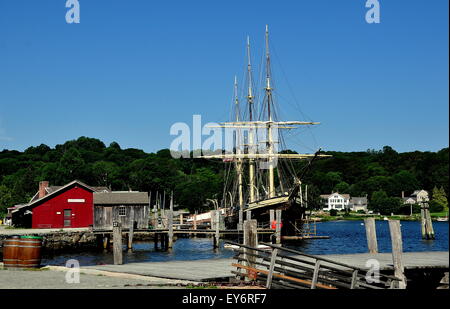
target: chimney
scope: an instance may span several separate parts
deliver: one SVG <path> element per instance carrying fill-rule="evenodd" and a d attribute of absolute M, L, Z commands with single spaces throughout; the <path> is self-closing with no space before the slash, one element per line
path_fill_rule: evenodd
<path fill-rule="evenodd" d="M 49 182 L 47 181 L 40 181 L 39 184 L 39 192 L 38 197 L 41 198 L 45 196 L 46 194 L 46 189 L 49 185 Z"/>
<path fill-rule="evenodd" d="M 402 192 L 401 195 L 402 193 L 402 198 L 404 198 L 404 191 L 402 191 Z"/>

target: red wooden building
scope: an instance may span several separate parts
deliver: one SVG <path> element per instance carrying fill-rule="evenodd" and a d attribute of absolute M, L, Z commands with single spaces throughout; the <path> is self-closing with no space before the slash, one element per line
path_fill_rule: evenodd
<path fill-rule="evenodd" d="M 106 188 L 93 188 L 79 181 L 75 180 L 64 186 L 55 186 L 49 187 L 48 181 L 41 181 L 39 184 L 39 190 L 28 204 L 19 205 L 12 211 L 13 225 L 36 228 L 70 228 L 89 227 L 93 225 L 93 217 L 94 213 L 93 196 L 93 191 L 110 191 Z"/>

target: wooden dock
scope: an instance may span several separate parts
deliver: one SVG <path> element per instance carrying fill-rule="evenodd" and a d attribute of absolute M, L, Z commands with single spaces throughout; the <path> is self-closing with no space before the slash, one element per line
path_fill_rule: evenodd
<path fill-rule="evenodd" d="M 218 232 L 213 229 L 173 229 L 173 234 L 214 234 Z M 152 234 L 159 233 L 163 234 L 165 233 L 169 233 L 169 229 L 141 229 L 137 230 L 135 229 L 133 234 Z M 224 230 L 217 230 L 221 234 L 232 234 L 236 235 L 243 234 L 243 230 L 231 229 Z M 274 234 L 276 230 L 270 229 L 258 229 L 257 232 L 259 234 Z M 111 233 L 111 230 L 94 230 L 93 233 L 96 234 L 102 234 Z M 124 233 L 128 233 L 128 229 L 123 229 L 122 232 Z"/>
<path fill-rule="evenodd" d="M 232 273 L 236 268 L 232 266 L 234 260 L 231 258 L 227 259 L 214 259 L 186 261 L 150 262 L 129 263 L 122 265 L 107 265 L 85 266 L 82 268 L 102 270 L 113 272 L 126 273 L 170 279 L 174 279 L 196 281 L 219 281 L 228 279 L 234 277 Z M 407 252 L 403 254 L 405 269 L 424 269 L 437 268 L 448 269 L 449 265 L 449 252 L 444 252 L 435 251 L 431 252 Z M 365 265 L 369 259 L 377 259 L 380 263 L 380 270 L 393 270 L 392 257 L 392 253 L 380 253 L 376 254 L 356 254 L 334 255 L 319 255 L 318 257 L 329 259 L 338 262 L 356 266 L 362 268 L 367 268 Z"/>
<path fill-rule="evenodd" d="M 154 277 L 169 279 L 173 279 L 195 281 L 219 281 L 228 280 L 233 276 L 231 272 L 232 268 L 232 259 L 207 259 L 203 260 L 183 261 L 151 262 L 128 263 L 121 265 L 107 265 L 85 266 L 82 268 L 114 272 L 125 273 Z"/>

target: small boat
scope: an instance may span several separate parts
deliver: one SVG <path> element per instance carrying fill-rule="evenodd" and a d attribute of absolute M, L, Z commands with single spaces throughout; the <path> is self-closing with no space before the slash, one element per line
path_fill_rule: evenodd
<path fill-rule="evenodd" d="M 388 221 L 389 219 L 385 216 L 383 219 L 383 220 Z"/>
<path fill-rule="evenodd" d="M 224 248 L 226 249 L 235 250 L 239 250 L 240 248 L 239 246 L 230 244 L 224 244 Z M 261 250 L 271 250 L 271 247 L 269 246 L 260 244 L 257 248 Z"/>
<path fill-rule="evenodd" d="M 444 218 L 439 217 L 438 219 L 437 217 L 437 221 L 442 222 L 448 222 L 448 217 L 442 217 Z"/>

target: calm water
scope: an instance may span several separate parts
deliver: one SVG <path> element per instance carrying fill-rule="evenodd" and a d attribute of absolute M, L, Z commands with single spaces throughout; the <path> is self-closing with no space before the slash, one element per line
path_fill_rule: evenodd
<path fill-rule="evenodd" d="M 338 221 L 334 222 L 317 223 L 317 235 L 328 235 L 330 239 L 309 240 L 290 247 L 309 254 L 340 254 L 363 253 L 367 252 L 367 246 L 364 226 L 361 221 Z M 155 251 L 153 242 L 135 242 L 133 252 L 124 252 L 124 262 L 164 261 L 224 258 L 233 257 L 233 252 L 222 247 L 216 250 L 212 249 L 212 238 L 180 238 L 174 244 L 172 252 Z M 402 221 L 401 224 L 404 252 L 423 251 L 448 251 L 448 241 L 449 227 L 448 222 L 433 222 L 436 237 L 435 241 L 425 241 L 421 239 L 421 231 L 420 222 Z M 65 254 L 44 257 L 43 264 L 62 265 L 69 259 L 77 259 L 83 265 L 113 264 L 113 257 L 111 252 L 88 252 L 80 254 L 80 253 Z M 391 252 L 389 229 L 387 221 L 376 221 L 378 245 L 379 252 Z"/>

